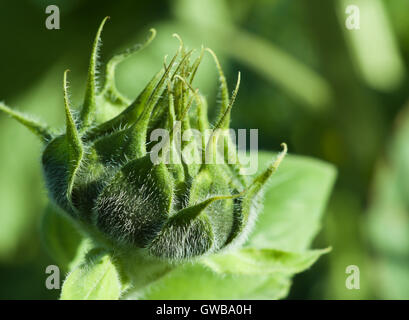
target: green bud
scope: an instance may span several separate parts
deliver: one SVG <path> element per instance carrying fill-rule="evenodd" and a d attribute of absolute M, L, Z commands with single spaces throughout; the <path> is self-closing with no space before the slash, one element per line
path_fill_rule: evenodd
<path fill-rule="evenodd" d="M 237 154 L 231 152 L 237 148 L 230 137 L 216 130 L 207 138 L 203 132 L 211 127 L 207 114 L 206 100 L 192 84 L 204 54 L 208 51 L 215 61 L 221 84 L 221 108 L 213 129 L 228 129 L 231 111 L 240 84 L 240 73 L 233 95 L 229 96 L 226 80 L 217 57 L 210 49 L 202 49 L 197 59 L 192 59 L 193 51 L 186 51 L 179 36 L 180 46 L 175 54 L 150 81 L 135 100 L 131 102 L 118 91 L 115 84 L 115 67 L 130 55 L 146 47 L 155 37 L 155 30 L 151 30 L 151 35 L 145 43 L 112 58 L 106 65 L 104 82 L 100 88 L 97 82 L 97 54 L 106 17 L 100 27 L 93 45 L 84 100 L 78 117 L 74 117 L 68 93 L 67 80 L 68 69 L 64 74 L 63 86 L 66 123 L 65 133 L 59 135 L 47 126 L 34 121 L 0 103 L 0 109 L 19 121 L 40 137 L 45 145 L 42 162 L 46 184 L 51 200 L 73 218 L 92 231 L 91 236 L 97 233 L 114 245 L 129 249 L 144 248 L 153 256 L 172 261 L 193 258 L 243 244 L 256 218 L 264 185 L 276 169 L 286 152 L 286 146 L 275 162 L 270 165 L 262 174 L 252 180 L 240 173 L 241 163 L 227 161 L 227 157 L 237 158 Z M 168 130 L 169 136 L 158 153 L 163 158 L 160 162 L 151 161 L 154 146 L 149 137 L 158 128 Z M 189 148 L 189 157 L 181 156 L 174 138 L 193 128 L 202 134 L 200 138 L 179 142 L 181 148 Z M 204 162 L 206 154 L 222 156 L 222 163 Z M 182 161 L 166 162 L 167 157 L 173 157 Z M 220 142 L 224 142 L 223 149 L 219 148 Z"/>

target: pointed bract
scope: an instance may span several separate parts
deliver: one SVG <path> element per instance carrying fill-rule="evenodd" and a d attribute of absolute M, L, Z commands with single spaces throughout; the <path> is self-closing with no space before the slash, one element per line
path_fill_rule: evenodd
<path fill-rule="evenodd" d="M 89 131 L 85 133 L 84 138 L 85 141 L 92 140 L 100 136 L 106 135 L 111 133 L 121 127 L 125 127 L 130 126 L 136 122 L 146 106 L 147 103 L 152 94 L 155 89 L 158 82 L 162 76 L 163 70 L 161 70 L 152 78 L 148 84 L 129 107 L 128 107 L 116 117 L 95 127 L 90 129 Z"/>
<path fill-rule="evenodd" d="M 45 143 L 51 140 L 53 137 L 52 129 L 45 125 L 39 122 L 32 119 L 28 116 L 20 112 L 13 110 L 4 104 L 5 103 L 0 102 L 0 110 L 14 119 L 23 125 L 41 139 Z"/>
<path fill-rule="evenodd" d="M 150 29 L 151 34 L 144 43 L 135 45 L 134 47 L 114 56 L 110 59 L 106 65 L 105 80 L 104 87 L 102 90 L 101 94 L 104 94 L 108 99 L 113 100 L 119 100 L 123 101 L 125 100 L 116 88 L 115 79 L 115 72 L 117 65 L 125 60 L 132 55 L 139 52 L 148 46 L 152 42 L 156 35 L 156 29 Z"/>
<path fill-rule="evenodd" d="M 272 175 L 277 169 L 287 153 L 287 147 L 286 143 L 282 143 L 281 145 L 283 149 L 277 156 L 276 160 L 270 164 L 266 170 L 254 179 L 252 184 L 249 188 L 256 188 L 257 190 L 261 189 Z"/>
<path fill-rule="evenodd" d="M 201 51 L 199 56 L 195 61 L 192 66 L 191 70 L 191 74 L 189 80 L 189 82 L 191 85 L 194 79 L 200 64 L 203 58 L 205 49 L 204 48 L 202 45 Z"/>
<path fill-rule="evenodd" d="M 229 105 L 229 95 L 227 83 L 226 78 L 224 74 L 219 61 L 215 53 L 210 48 L 206 48 L 206 51 L 210 53 L 213 58 L 217 68 L 219 75 L 220 86 L 221 96 L 221 105 L 219 118 L 217 122 L 219 122 L 221 117 L 225 114 L 225 112 Z"/>
<path fill-rule="evenodd" d="M 80 166 L 84 151 L 80 136 L 76 127 L 75 122 L 71 114 L 69 98 L 68 91 L 67 74 L 70 70 L 66 70 L 64 73 L 63 87 L 64 91 L 64 99 L 66 122 L 66 143 L 67 141 L 69 159 L 68 178 L 67 195 L 70 199 L 75 179 L 75 177 Z"/>
<path fill-rule="evenodd" d="M 92 118 L 96 110 L 97 81 L 97 75 L 98 53 L 101 40 L 101 35 L 104 25 L 109 18 L 110 17 L 105 17 L 100 26 L 98 30 L 93 44 L 90 61 L 89 63 L 88 76 L 85 95 L 84 101 L 81 112 L 80 117 L 82 130 L 84 130 L 90 126 L 92 122 Z"/>
<path fill-rule="evenodd" d="M 227 107 L 224 111 L 224 113 L 220 114 L 219 120 L 215 127 L 215 129 L 225 129 L 229 128 L 230 117 L 231 111 L 237 95 L 238 93 L 239 88 L 241 79 L 241 74 L 239 71 L 235 89 L 233 92 L 232 97 L 229 102 Z"/>
<path fill-rule="evenodd" d="M 146 152 L 146 142 L 147 132 L 151 115 L 154 108 L 160 97 L 160 95 L 164 88 L 166 80 L 173 66 L 180 51 L 180 47 L 179 49 L 172 59 L 169 65 L 166 69 L 163 75 L 155 87 L 146 103 L 146 105 L 134 127 L 133 133 L 133 137 L 135 149 L 135 157 L 141 157 L 145 156 Z"/>

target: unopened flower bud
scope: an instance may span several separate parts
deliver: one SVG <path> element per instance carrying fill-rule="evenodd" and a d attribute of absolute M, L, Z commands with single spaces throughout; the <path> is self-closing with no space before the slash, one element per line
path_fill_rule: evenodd
<path fill-rule="evenodd" d="M 276 161 L 269 166 L 265 172 L 251 180 L 241 174 L 240 162 L 230 163 L 224 155 L 236 148 L 232 139 L 215 129 L 228 129 L 231 110 L 239 88 L 240 74 L 231 98 L 228 92 L 226 80 L 216 56 L 210 49 L 202 50 L 196 59 L 192 59 L 192 51 L 186 51 L 179 37 L 180 46 L 176 53 L 151 80 L 134 101 L 130 103 L 115 87 L 115 66 L 133 53 L 142 49 L 150 43 L 156 34 L 151 29 L 151 35 L 144 44 L 114 57 L 106 64 L 104 84 L 98 89 L 96 76 L 97 54 L 104 20 L 99 29 L 93 46 L 84 101 L 79 116 L 74 118 L 68 93 L 67 78 L 68 71 L 64 73 L 64 95 L 66 122 L 66 133 L 58 135 L 46 126 L 33 121 L 1 104 L 0 109 L 11 115 L 38 135 L 45 144 L 42 160 L 44 175 L 50 198 L 71 217 L 96 230 L 116 245 L 128 248 L 146 248 L 151 255 L 168 260 L 182 260 L 216 252 L 228 246 L 241 245 L 250 231 L 256 217 L 263 186 L 275 170 L 286 152 L 286 145 Z M 205 98 L 193 86 L 193 81 L 205 51 L 210 53 L 214 59 L 219 73 L 221 85 L 221 105 L 219 114 L 210 137 L 206 138 L 204 132 L 212 127 L 209 123 Z M 149 139 L 154 129 L 166 129 L 170 136 L 157 153 L 163 160 L 177 155 L 181 161 L 152 161 L 151 153 L 155 145 Z M 180 148 L 186 147 L 186 141 L 174 142 L 177 131 L 182 134 L 192 129 L 202 134 L 200 138 L 189 141 L 189 154 L 195 161 L 187 161 L 180 153 Z M 206 162 L 206 154 L 214 155 L 222 153 L 222 163 Z M 224 141 L 224 149 L 220 151 L 219 143 Z"/>

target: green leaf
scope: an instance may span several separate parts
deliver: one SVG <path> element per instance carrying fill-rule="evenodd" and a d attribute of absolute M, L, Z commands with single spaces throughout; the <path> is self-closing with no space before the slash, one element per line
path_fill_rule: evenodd
<path fill-rule="evenodd" d="M 290 253 L 276 250 L 246 248 L 236 252 L 222 255 L 217 255 L 203 259 L 198 263 L 185 265 L 174 270 L 150 285 L 144 291 L 137 293 L 136 298 L 145 299 L 279 299 L 287 296 L 291 283 L 290 276 L 308 268 L 323 254 L 329 251 L 328 249 L 307 251 L 303 253 Z"/>
<path fill-rule="evenodd" d="M 106 253 L 95 252 L 88 255 L 85 262 L 73 270 L 67 277 L 62 287 L 61 300 L 114 300 L 119 299 L 121 292 L 121 284 L 119 274 L 114 264 L 110 255 Z"/>
<path fill-rule="evenodd" d="M 56 208 L 50 203 L 45 210 L 42 222 L 42 232 L 43 240 L 48 252 L 58 265 L 61 268 L 68 271 L 76 260 L 76 257 L 79 256 L 81 243 L 84 241 L 82 236 L 78 231 L 75 225 Z"/>
<path fill-rule="evenodd" d="M 225 254 L 219 254 L 202 260 L 201 262 L 209 267 L 214 271 L 221 274 L 261 275 L 266 274 L 282 273 L 291 275 L 308 269 L 323 254 L 329 252 L 329 249 L 317 250 L 312 250 L 304 252 L 288 252 L 271 249 L 244 248 L 240 250 Z"/>
<path fill-rule="evenodd" d="M 279 299 L 285 297 L 288 293 L 291 282 L 289 276 L 279 273 L 272 275 L 244 275 L 218 274 L 203 265 L 197 263 L 195 264 L 188 264 L 175 269 L 160 279 L 154 282 L 144 290 L 130 297 L 130 298 L 149 299 L 179 299 L 183 300 L 196 299 Z"/>
<path fill-rule="evenodd" d="M 321 219 L 336 176 L 336 171 L 333 166 L 325 162 L 301 156 L 288 155 L 281 164 L 279 168 L 273 175 L 265 188 L 264 207 L 260 213 L 255 228 L 249 238 L 247 246 L 261 248 L 272 248 L 285 251 L 296 252 L 303 251 L 308 248 L 321 226 Z M 267 152 L 259 152 L 259 161 L 258 174 L 274 159 L 274 154 Z"/>

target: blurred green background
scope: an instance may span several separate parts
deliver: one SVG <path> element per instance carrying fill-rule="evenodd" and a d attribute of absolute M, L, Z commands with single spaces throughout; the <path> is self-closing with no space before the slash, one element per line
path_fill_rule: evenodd
<path fill-rule="evenodd" d="M 102 61 L 106 61 L 112 54 L 144 39 L 152 26 L 158 30 L 158 36 L 148 49 L 124 62 L 119 69 L 118 87 L 133 99 L 152 75 L 161 67 L 164 55 L 173 53 L 179 44 L 171 35 L 178 32 L 189 48 L 211 47 L 219 56 L 231 87 L 235 81 L 239 69 L 242 74 L 241 87 L 232 117 L 232 127 L 237 128 L 259 128 L 259 148 L 276 151 L 282 141 L 287 142 L 290 152 L 319 158 L 335 164 L 339 170 L 338 179 L 326 213 L 322 231 L 316 241 L 316 247 L 332 246 L 333 250 L 308 271 L 295 277 L 289 299 L 409 299 L 409 103 L 409 0 L 353 0 L 261 0 L 71 1 L 22 0 L 0 2 L 0 99 L 14 108 L 37 115 L 52 125 L 61 126 L 63 122 L 62 76 L 65 69 L 70 68 L 72 100 L 78 105 L 84 93 L 87 64 L 93 38 L 102 17 L 112 16 L 103 33 Z M 60 292 L 45 289 L 45 267 L 53 262 L 45 251 L 39 230 L 46 199 L 39 162 L 41 146 L 28 131 L 0 114 L 0 299 L 54 299 Z M 200 70 L 196 84 L 207 97 L 213 112 L 217 104 L 218 77 L 212 59 L 206 56 Z M 61 15 L 61 30 L 45 29 L 45 8 L 51 4 L 59 5 Z M 346 6 L 356 4 L 360 10 L 360 30 L 348 30 L 345 26 Z M 348 290 L 345 285 L 346 275 L 345 270 L 348 265 L 357 265 L 360 269 L 360 290 Z"/>

